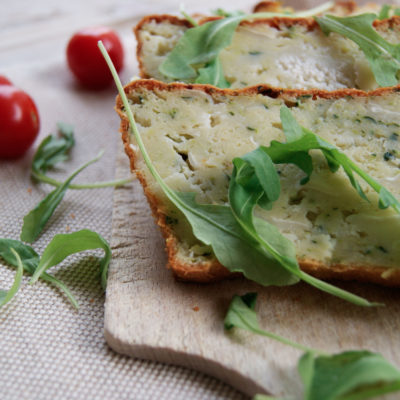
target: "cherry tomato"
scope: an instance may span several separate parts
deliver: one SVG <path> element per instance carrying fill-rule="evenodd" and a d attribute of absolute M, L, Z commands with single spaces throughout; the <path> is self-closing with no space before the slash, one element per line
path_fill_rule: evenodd
<path fill-rule="evenodd" d="M 23 155 L 33 143 L 38 134 L 40 125 L 38 112 L 34 102 L 28 94 L 21 90 L 11 85 L 0 85 L 0 158 L 16 158 Z"/>
<path fill-rule="evenodd" d="M 98 41 L 101 40 L 109 54 L 118 73 L 122 69 L 124 56 L 121 41 L 115 32 L 109 28 L 105 27 L 94 27 L 84 29 L 73 35 L 68 44 L 66 53 L 69 67 L 79 82 L 84 86 L 91 89 L 101 89 L 106 87 L 112 82 L 112 76 L 104 59 L 97 45 Z"/>
<path fill-rule="evenodd" d="M 1 75 L 0 76 L 0 85 L 12 85 L 12 84 L 5 76 Z"/>

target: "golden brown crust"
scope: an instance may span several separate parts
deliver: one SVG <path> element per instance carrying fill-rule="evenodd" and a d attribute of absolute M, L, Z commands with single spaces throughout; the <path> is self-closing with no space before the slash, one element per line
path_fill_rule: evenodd
<path fill-rule="evenodd" d="M 174 235 L 168 224 L 166 224 L 165 217 L 161 210 L 159 201 L 149 189 L 145 178 L 141 172 L 135 169 L 136 157 L 134 152 L 130 145 L 129 122 L 124 112 L 121 98 L 117 96 L 115 108 L 121 119 L 120 131 L 122 135 L 125 151 L 130 160 L 131 170 L 135 172 L 142 185 L 157 224 L 166 240 L 166 249 L 168 256 L 168 265 L 179 279 L 198 282 L 208 282 L 221 280 L 236 275 L 231 273 L 215 259 L 210 261 L 191 264 L 182 261 L 178 256 L 178 240 Z M 400 91 L 400 85 L 395 87 L 380 88 L 367 93 L 356 89 L 343 89 L 334 91 L 316 90 L 287 90 L 261 85 L 239 89 L 221 89 L 208 85 L 173 83 L 168 84 L 154 80 L 137 80 L 125 86 L 124 90 L 128 96 L 138 88 L 155 91 L 177 91 L 185 89 L 194 89 L 202 91 L 212 96 L 219 95 L 228 95 L 232 96 L 260 94 L 274 98 L 282 98 L 286 100 L 292 98 L 311 95 L 313 99 L 320 98 L 330 99 L 349 96 L 354 97 L 360 97 L 377 96 Z M 400 286 L 400 269 L 392 271 L 384 267 L 367 267 L 359 265 L 344 265 L 340 264 L 326 265 L 315 260 L 301 259 L 299 263 L 302 270 L 316 277 L 324 279 L 331 279 L 354 280 L 377 283 L 388 286 Z"/>
<path fill-rule="evenodd" d="M 342 15 L 348 15 L 354 12 L 358 8 L 356 2 L 349 0 L 350 1 L 343 0 L 345 1 L 336 1 L 334 7 L 328 11 L 335 13 L 339 13 Z M 281 3 L 276 1 L 261 1 L 254 6 L 253 11 L 254 13 L 265 12 L 282 12 L 283 8 Z"/>
<path fill-rule="evenodd" d="M 272 12 L 277 13 L 282 11 L 282 6 L 281 2 L 277 1 L 262 1 L 258 3 L 253 7 L 253 11 L 254 13 L 265 12 Z"/>

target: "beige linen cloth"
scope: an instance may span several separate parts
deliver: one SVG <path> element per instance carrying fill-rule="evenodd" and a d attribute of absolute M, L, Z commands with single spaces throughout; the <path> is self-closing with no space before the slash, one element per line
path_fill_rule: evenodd
<path fill-rule="evenodd" d="M 0 311 L 0 398 L 4 400 L 49 399 L 244 399 L 239 392 L 212 378 L 190 370 L 121 356 L 109 349 L 103 337 L 103 317 L 104 295 L 99 283 L 98 262 L 101 252 L 92 251 L 70 257 L 59 266 L 50 270 L 72 290 L 81 307 L 77 312 L 57 289 L 40 281 L 34 285 L 28 285 L 27 275 L 16 298 Z M 118 1 L 108 0 L 88 1 L 72 0 L 61 2 L 47 0 L 2 2 L 0 17 L 0 72 L 32 96 L 38 107 L 41 120 L 40 135 L 33 148 L 48 134 L 55 131 L 57 120 L 75 125 L 76 145 L 71 154 L 71 160 L 63 164 L 51 175 L 62 180 L 79 165 L 95 156 L 102 149 L 106 150 L 103 158 L 79 175 L 75 183 L 114 179 L 119 120 L 113 110 L 116 89 L 95 92 L 86 91 L 77 86 L 67 70 L 64 55 L 66 43 L 74 30 L 91 25 L 106 24 L 116 29 L 123 38 L 126 52 L 126 66 L 122 76 L 124 82 L 137 73 L 134 38 L 130 29 L 142 16 L 151 13 L 176 12 L 180 4 L 176 1 Z M 48 224 L 45 231 L 32 246 L 40 254 L 55 234 L 90 228 L 111 241 L 112 202 L 113 188 L 97 190 L 69 190 Z M 18 239 L 24 215 L 52 189 L 49 185 L 33 183 L 28 175 L 34 148 L 23 158 L 16 161 L 0 161 L 0 237 Z M 219 6 L 229 9 L 249 9 L 249 2 L 244 0 L 234 1 L 223 0 L 214 5 L 212 1 L 204 1 L 198 6 L 195 1 L 186 1 L 187 11 L 207 11 Z M 0 260 L 0 288 L 5 289 L 12 284 L 15 270 Z"/>

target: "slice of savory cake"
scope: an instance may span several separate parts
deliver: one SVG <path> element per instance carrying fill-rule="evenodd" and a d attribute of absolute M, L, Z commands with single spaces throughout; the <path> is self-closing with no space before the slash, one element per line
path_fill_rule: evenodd
<path fill-rule="evenodd" d="M 285 142 L 280 116 L 281 105 L 287 105 L 298 123 L 337 147 L 396 196 L 400 198 L 400 140 L 400 96 L 398 88 L 385 88 L 367 93 L 349 89 L 331 92 L 322 91 L 276 90 L 264 85 L 235 90 L 224 90 L 205 85 L 166 84 L 153 80 L 139 80 L 131 83 L 125 89 L 146 148 L 155 167 L 166 183 L 174 190 L 196 193 L 196 202 L 210 204 L 226 204 L 233 159 L 251 151 L 262 145 L 267 146 L 274 140 Z M 280 196 L 270 211 L 257 209 L 257 216 L 275 225 L 281 233 L 294 243 L 301 269 L 322 278 L 354 279 L 392 285 L 400 285 L 400 217 L 392 208 L 378 209 L 378 196 L 369 186 L 361 185 L 370 201 L 363 200 L 349 182 L 342 169 L 335 173 L 331 173 L 320 151 L 312 151 L 314 170 L 308 183 L 300 183 L 305 174 L 294 165 L 282 164 L 277 166 L 282 188 Z M 117 98 L 117 110 L 121 118 L 121 130 L 126 152 L 129 156 L 132 168 L 140 179 L 154 215 L 165 237 L 170 267 L 179 278 L 206 282 L 230 276 L 230 272 L 219 263 L 210 248 L 197 240 L 184 216 L 171 204 L 149 172 L 130 132 L 129 125 L 121 100 Z"/>

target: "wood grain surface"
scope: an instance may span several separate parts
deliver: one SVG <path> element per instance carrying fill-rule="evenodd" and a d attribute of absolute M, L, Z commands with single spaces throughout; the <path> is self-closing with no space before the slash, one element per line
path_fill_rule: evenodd
<path fill-rule="evenodd" d="M 163 239 L 155 224 L 139 183 L 135 181 L 132 185 L 115 189 L 112 242 L 113 258 L 110 269 L 105 309 L 105 336 L 109 345 L 118 352 L 136 357 L 184 366 L 201 371 L 225 381 L 248 395 L 257 393 L 286 394 L 301 398 L 301 385 L 295 368 L 301 352 L 271 340 L 240 331 L 227 334 L 223 328 L 223 319 L 233 295 L 254 291 L 259 293 L 257 310 L 259 314 L 261 327 L 303 344 L 330 352 L 338 352 L 345 349 L 367 349 L 381 353 L 396 365 L 400 366 L 400 294 L 398 290 L 357 283 L 337 283 L 342 287 L 372 300 L 385 303 L 386 307 L 367 309 L 355 306 L 320 292 L 304 284 L 283 288 L 264 288 L 241 278 L 208 285 L 177 282 L 166 268 Z M 118 160 L 118 176 L 125 176 L 128 165 L 121 150 Z"/>

